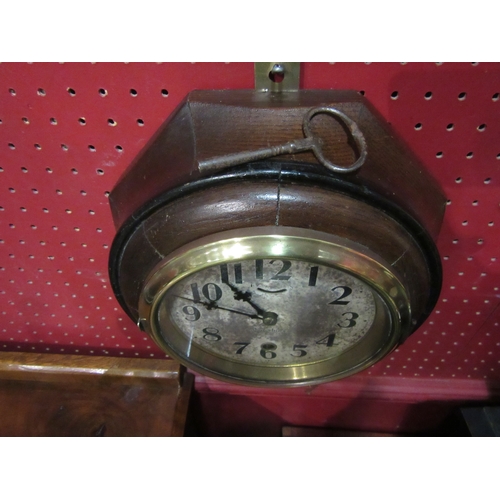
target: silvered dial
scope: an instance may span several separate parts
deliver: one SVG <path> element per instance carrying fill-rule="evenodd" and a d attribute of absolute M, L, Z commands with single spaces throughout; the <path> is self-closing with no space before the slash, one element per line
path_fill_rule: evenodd
<path fill-rule="evenodd" d="M 353 347 L 368 333 L 375 320 L 377 307 L 372 290 L 365 282 L 344 271 L 328 266 L 302 260 L 277 259 L 250 259 L 218 264 L 192 273 L 169 288 L 157 310 L 159 324 L 171 324 L 186 338 L 184 355 L 188 360 L 193 347 L 228 361 L 259 366 L 285 366 L 314 363 L 336 357 Z"/>

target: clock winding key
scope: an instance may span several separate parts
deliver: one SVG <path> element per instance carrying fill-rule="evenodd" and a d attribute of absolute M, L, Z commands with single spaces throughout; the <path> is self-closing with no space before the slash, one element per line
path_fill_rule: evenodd
<path fill-rule="evenodd" d="M 312 151 L 320 163 L 326 168 L 336 173 L 349 173 L 358 170 L 363 164 L 367 156 L 367 147 L 365 138 L 356 123 L 343 113 L 335 108 L 329 107 L 314 107 L 307 111 L 304 117 L 303 126 L 304 138 L 295 140 L 276 146 L 272 146 L 252 151 L 245 151 L 227 155 L 212 158 L 198 162 L 198 167 L 201 173 L 205 173 L 255 161 L 266 159 L 285 154 L 292 154 L 307 151 Z M 310 125 L 312 118 L 319 114 L 328 114 L 338 118 L 343 121 L 348 128 L 354 140 L 359 151 L 359 157 L 351 166 L 342 166 L 334 164 L 325 157 L 322 150 L 322 140 L 314 135 L 311 129 Z"/>

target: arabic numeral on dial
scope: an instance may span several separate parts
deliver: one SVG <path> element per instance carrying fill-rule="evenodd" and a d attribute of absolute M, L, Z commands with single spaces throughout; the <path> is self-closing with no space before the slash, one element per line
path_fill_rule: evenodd
<path fill-rule="evenodd" d="M 310 273 L 308 286 L 316 286 L 319 267 L 320 266 L 315 266 L 310 268 Z"/>
<path fill-rule="evenodd" d="M 316 344 L 321 345 L 326 345 L 327 347 L 331 347 L 337 344 L 334 344 L 335 339 L 336 335 L 337 334 L 333 333 L 317 341 L 316 340 Z"/>
<path fill-rule="evenodd" d="M 293 348 L 294 353 L 291 354 L 292 356 L 297 357 L 301 357 L 307 355 L 307 352 L 303 349 L 307 347 L 307 345 L 303 345 L 295 344 Z"/>
<path fill-rule="evenodd" d="M 222 291 L 220 287 L 214 283 L 208 283 L 202 286 L 202 292 L 204 296 L 207 300 L 212 301 L 214 302 L 219 300 L 222 296 Z"/>
<path fill-rule="evenodd" d="M 263 278 L 263 259 L 257 259 L 256 262 L 256 279 L 258 280 L 262 280 Z"/>
<path fill-rule="evenodd" d="M 208 283 L 202 286 L 202 293 L 205 298 L 211 302 L 215 302 L 221 298 L 223 293 L 221 289 L 217 284 L 213 283 Z M 191 286 L 191 291 L 193 296 L 194 302 L 201 302 L 201 298 L 198 285 L 197 283 L 193 283 L 189 286 Z"/>
<path fill-rule="evenodd" d="M 233 265 L 234 273 L 234 282 L 237 284 L 243 284 L 242 275 L 242 263 L 237 263 Z M 229 269 L 228 264 L 220 264 L 221 278 L 221 283 L 229 283 Z"/>
<path fill-rule="evenodd" d="M 285 260 L 271 260 L 270 263 L 271 265 L 275 263 L 276 262 L 281 262 L 282 266 L 280 270 L 270 279 L 275 280 L 289 280 L 291 276 L 289 275 L 282 275 L 290 269 L 291 265 L 291 261 Z"/>
<path fill-rule="evenodd" d="M 196 308 L 192 306 L 186 306 L 182 308 L 182 312 L 186 315 L 186 320 L 191 321 L 196 321 L 200 318 L 201 314 L 199 310 Z"/>
<path fill-rule="evenodd" d="M 341 300 L 351 295 L 353 290 L 349 287 L 345 286 L 337 286 L 332 289 L 332 292 L 336 293 L 334 292 L 337 290 L 342 290 L 341 295 L 331 302 L 328 304 L 333 305 L 345 305 L 349 304 L 350 301 Z"/>
<path fill-rule="evenodd" d="M 270 278 L 272 280 L 289 280 L 292 276 L 284 274 L 291 268 L 292 263 L 288 260 L 274 260 L 274 259 L 268 262 L 272 265 L 276 262 L 280 262 L 282 264 L 281 269 Z M 264 259 L 256 259 L 255 264 L 256 262 L 256 280 L 264 280 Z"/>
<path fill-rule="evenodd" d="M 226 264 L 222 264 L 220 265 L 221 277 L 221 282 L 223 283 L 227 283 L 229 280 L 228 265 Z"/>
<path fill-rule="evenodd" d="M 194 301 L 197 302 L 201 302 L 201 300 L 197 283 L 192 283 L 191 285 L 191 289 Z"/>
<path fill-rule="evenodd" d="M 214 341 L 220 341 L 223 337 L 218 334 L 219 330 L 212 328 L 208 327 L 203 329 L 203 333 L 204 333 L 203 337 L 205 340 Z"/>
<path fill-rule="evenodd" d="M 242 277 L 242 264 L 240 263 L 234 264 L 235 283 L 240 284 L 244 283 L 243 282 Z"/>
<path fill-rule="evenodd" d="M 244 349 L 249 345 L 250 345 L 250 343 L 242 342 L 234 342 L 234 345 L 239 345 L 243 347 L 238 348 L 236 352 L 236 354 L 242 354 Z"/>
<path fill-rule="evenodd" d="M 271 343 L 266 343 L 261 345 L 260 355 L 264 358 L 267 359 L 273 359 L 277 356 L 276 352 L 274 352 L 277 347 L 275 344 Z"/>
<path fill-rule="evenodd" d="M 356 319 L 359 318 L 359 314 L 352 312 L 347 312 L 342 314 L 342 316 L 348 316 L 342 322 L 337 324 L 339 327 L 344 328 L 351 328 L 355 326 L 356 324 Z M 345 324 L 340 324 L 343 323 Z"/>

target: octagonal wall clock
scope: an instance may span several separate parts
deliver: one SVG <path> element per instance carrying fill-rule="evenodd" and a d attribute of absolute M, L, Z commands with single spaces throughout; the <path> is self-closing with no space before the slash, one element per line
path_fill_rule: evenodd
<path fill-rule="evenodd" d="M 225 381 L 256 386 L 290 386 L 315 384 L 339 379 L 361 371 L 383 358 L 413 333 L 432 311 L 441 289 L 441 263 L 435 244 L 444 214 L 445 198 L 439 186 L 364 97 L 354 91 L 316 91 L 272 92 L 232 91 L 192 91 L 162 126 L 122 176 L 109 197 L 117 232 L 110 255 L 109 270 L 114 292 L 125 312 L 167 353 L 194 371 Z"/>

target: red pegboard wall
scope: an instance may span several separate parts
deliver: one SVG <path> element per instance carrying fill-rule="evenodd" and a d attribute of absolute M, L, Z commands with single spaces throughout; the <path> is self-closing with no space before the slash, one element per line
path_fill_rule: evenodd
<path fill-rule="evenodd" d="M 165 356 L 125 315 L 114 298 L 107 276 L 108 252 L 115 233 L 106 197 L 123 171 L 184 96 L 192 89 L 253 88 L 253 64 L 247 63 L 99 63 L 95 64 L 63 63 L 1 63 L 0 68 L 0 334 L 0 350 L 140 357 L 161 357 Z M 357 377 L 452 378 L 500 382 L 499 276 L 500 270 L 500 63 L 303 63 L 302 68 L 302 88 L 354 89 L 363 92 L 438 180 L 449 198 L 443 229 L 438 244 L 443 259 L 444 283 L 438 305 L 424 326 L 389 357 Z"/>

